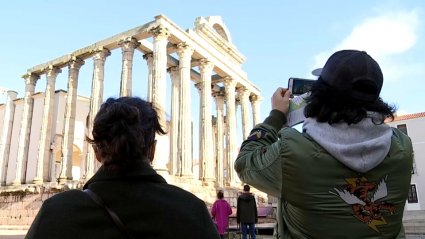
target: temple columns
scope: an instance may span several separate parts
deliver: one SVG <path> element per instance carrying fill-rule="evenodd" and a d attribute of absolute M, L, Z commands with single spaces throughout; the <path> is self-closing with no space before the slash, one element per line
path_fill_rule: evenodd
<path fill-rule="evenodd" d="M 17 98 L 17 92 L 13 91 L 7 91 L 7 95 L 5 111 L 3 121 L 2 129 L 0 137 L 0 184 L 6 181 L 6 173 L 5 166 L 6 162 L 9 158 L 10 146 L 11 136 L 13 124 L 15 108 L 15 105 L 13 101 Z"/>
<path fill-rule="evenodd" d="M 121 97 L 126 96 L 131 96 L 132 94 L 132 65 L 135 47 L 136 48 L 141 44 L 134 38 L 127 38 L 129 39 L 122 40 L 117 43 L 121 46 L 122 52 L 122 67 L 121 82 L 120 95 Z"/>
<path fill-rule="evenodd" d="M 29 73 L 29 74 L 23 76 L 26 85 L 25 89 L 25 93 L 23 105 L 23 112 L 21 122 L 21 126 L 18 145 L 18 153 L 16 161 L 15 177 L 11 185 L 20 185 L 22 181 L 22 162 L 27 159 L 28 153 L 30 132 L 32 121 L 33 110 L 33 106 L 34 100 L 32 96 L 35 90 L 35 86 L 37 81 L 40 77 L 39 75 Z"/>
<path fill-rule="evenodd" d="M 235 94 L 236 80 L 230 77 L 224 77 L 223 82 L 225 87 L 226 109 L 226 126 L 227 136 L 226 140 L 227 158 L 227 171 L 228 183 L 231 184 L 237 181 L 237 176 L 234 169 L 234 163 L 236 159 L 238 153 L 237 142 L 236 119 L 235 106 Z"/>
<path fill-rule="evenodd" d="M 212 129 L 212 106 L 211 85 L 211 81 L 212 71 L 214 67 L 213 63 L 206 59 L 201 59 L 199 67 L 201 74 L 201 81 L 200 85 L 201 91 L 201 116 L 200 120 L 201 124 L 202 136 L 200 139 L 200 157 L 199 162 L 203 167 L 203 175 L 200 175 L 200 179 L 207 182 L 215 182 L 214 169 L 214 155 L 212 142 L 213 138 Z"/>
<path fill-rule="evenodd" d="M 177 53 L 179 57 L 180 86 L 179 101 L 179 131 L 178 138 L 180 154 L 179 155 L 180 159 L 178 159 L 181 163 L 180 168 L 181 166 L 180 176 L 188 178 L 193 178 L 193 171 L 192 148 L 192 135 L 191 112 L 191 80 L 190 76 L 191 66 L 191 58 L 194 51 L 192 47 L 185 43 L 179 43 L 177 46 Z"/>
<path fill-rule="evenodd" d="M 51 66 L 46 70 L 46 86 L 44 102 L 42 121 L 40 137 L 38 148 L 37 162 L 36 167 L 36 175 L 33 181 L 35 185 L 36 184 L 42 184 L 45 175 L 47 179 L 48 174 L 44 175 L 44 165 L 47 161 L 47 166 L 50 158 L 51 130 L 53 113 L 53 109 L 55 93 L 55 84 L 57 75 L 62 72 L 59 68 Z"/>
<path fill-rule="evenodd" d="M 77 58 L 70 61 L 68 65 L 69 70 L 68 89 L 66 101 L 65 115 L 64 124 L 63 134 L 61 162 L 61 167 L 59 179 L 60 184 L 66 183 L 67 179 L 72 179 L 71 169 L 72 169 L 73 144 L 74 140 L 75 118 L 76 113 L 76 109 L 77 91 L 79 70 L 82 65 L 84 65 L 84 61 L 78 58 Z"/>
<path fill-rule="evenodd" d="M 147 62 L 148 68 L 148 86 L 147 101 L 150 102 L 152 101 L 152 88 L 153 70 L 153 55 L 152 53 L 148 53 L 148 54 L 143 55 L 143 60 L 144 58 Z"/>
<path fill-rule="evenodd" d="M 91 94 L 88 128 L 88 135 L 91 139 L 92 137 L 93 123 L 94 119 L 100 108 L 103 102 L 104 75 L 104 69 L 106 58 L 112 54 L 108 49 L 100 49 L 93 53 L 93 60 L 94 64 Z M 91 145 L 87 144 L 87 152 L 86 156 L 85 165 L 86 171 L 83 178 L 87 179 L 91 178 L 94 173 L 95 167 L 97 161 L 95 157 L 94 151 Z"/>
<path fill-rule="evenodd" d="M 180 82 L 180 73 L 178 67 L 174 66 L 167 69 L 168 73 L 169 72 L 172 83 L 172 92 L 171 115 L 171 129 L 170 152 L 170 170 L 169 168 L 170 175 L 178 175 L 180 172 L 179 154 L 180 150 L 178 137 L 179 131 L 179 104 Z"/>
<path fill-rule="evenodd" d="M 166 130 L 166 117 L 165 113 L 166 103 L 166 85 L 167 63 L 167 42 L 170 32 L 162 25 L 158 26 L 150 29 L 149 31 L 153 36 L 154 39 L 153 44 L 153 54 L 152 77 L 152 97 L 151 102 L 155 104 L 160 110 L 158 114 L 160 125 Z M 164 176 L 168 175 L 168 170 L 166 166 L 168 159 L 168 155 L 163 152 L 163 150 L 156 150 L 155 153 L 153 164 L 154 169 L 160 174 Z M 168 140 L 166 136 L 156 135 L 157 145 L 166 145 Z"/>
<path fill-rule="evenodd" d="M 252 128 L 251 125 L 250 121 L 249 106 L 249 100 L 250 90 L 245 87 L 242 87 L 238 89 L 239 98 L 241 102 L 242 121 L 243 139 L 243 141 L 247 139 Z"/>
<path fill-rule="evenodd" d="M 221 91 L 219 92 L 212 93 L 215 100 L 217 113 L 217 142 L 216 146 L 217 158 L 217 182 L 220 187 L 224 187 L 224 145 L 223 138 L 224 132 L 223 128 L 224 118 L 223 112 L 224 106 L 224 96 L 225 96 L 224 92 Z"/>
<path fill-rule="evenodd" d="M 257 95 L 253 95 L 250 97 L 252 108 L 253 118 L 254 128 L 257 124 L 261 123 L 260 105 L 263 99 L 261 96 Z"/>

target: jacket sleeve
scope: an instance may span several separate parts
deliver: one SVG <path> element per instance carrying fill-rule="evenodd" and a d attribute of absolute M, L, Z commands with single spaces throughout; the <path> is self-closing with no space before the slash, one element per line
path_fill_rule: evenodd
<path fill-rule="evenodd" d="M 258 223 L 258 213 L 257 206 L 255 200 L 254 201 L 254 207 L 255 219 L 255 223 Z"/>
<path fill-rule="evenodd" d="M 237 216 L 237 222 L 239 225 L 240 221 L 240 199 L 238 196 L 237 203 L 237 214 L 236 212 Z"/>
<path fill-rule="evenodd" d="M 211 208 L 211 212 L 212 218 L 215 218 L 216 214 L 216 211 L 217 203 L 216 201 L 213 205 L 212 210 Z"/>
<path fill-rule="evenodd" d="M 232 209 L 229 203 L 227 203 L 228 216 L 229 215 L 233 214 L 232 213 Z"/>
<path fill-rule="evenodd" d="M 260 190 L 276 197 L 280 197 L 281 193 L 282 175 L 282 166 L 279 158 L 280 146 L 281 145 L 278 136 L 279 130 L 283 127 L 286 122 L 286 118 L 285 114 L 277 110 L 272 110 L 269 116 L 265 119 L 264 123 L 256 125 L 251 132 L 254 137 L 248 137 L 248 139 L 244 141 L 241 147 L 240 152 L 235 162 L 235 169 L 240 179 L 244 182 L 251 185 Z M 260 132 L 261 137 L 255 137 L 255 132 Z"/>
<path fill-rule="evenodd" d="M 206 206 L 203 206 L 202 211 L 201 211 L 203 216 L 204 226 L 204 237 L 201 238 L 208 239 L 220 239 L 220 237 L 217 228 L 214 223 L 208 211 Z"/>

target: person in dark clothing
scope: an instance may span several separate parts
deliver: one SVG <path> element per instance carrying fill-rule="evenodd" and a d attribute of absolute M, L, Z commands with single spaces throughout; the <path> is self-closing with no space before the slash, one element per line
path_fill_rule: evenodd
<path fill-rule="evenodd" d="M 251 239 L 256 239 L 255 230 L 255 225 L 258 221 L 258 215 L 256 203 L 255 198 L 250 192 L 250 186 L 245 184 L 243 194 L 238 197 L 237 204 L 237 223 L 242 225 L 241 226 L 243 239 L 247 239 L 247 227 L 249 227 L 249 232 L 251 236 Z"/>
<path fill-rule="evenodd" d="M 87 138 L 88 142 L 92 144 L 97 160 L 102 163 L 101 167 L 89 181 L 84 185 L 84 189 L 88 189 L 95 193 L 104 203 L 110 209 L 115 212 L 129 234 L 127 234 L 117 226 L 105 209 L 98 204 L 85 192 L 78 190 L 72 190 L 60 193 L 45 201 L 27 234 L 25 238 L 32 239 L 41 238 L 45 239 L 54 238 L 69 239 L 82 238 L 98 239 L 117 238 L 150 238 L 155 239 L 168 238 L 179 238 L 184 239 L 191 238 L 220 239 L 219 235 L 204 202 L 192 194 L 182 189 L 168 184 L 150 165 L 154 157 L 156 143 L 155 134 L 164 134 L 158 115 L 158 110 L 151 103 L 136 97 L 122 97 L 117 99 L 109 98 L 101 107 L 94 121 L 92 138 Z"/>

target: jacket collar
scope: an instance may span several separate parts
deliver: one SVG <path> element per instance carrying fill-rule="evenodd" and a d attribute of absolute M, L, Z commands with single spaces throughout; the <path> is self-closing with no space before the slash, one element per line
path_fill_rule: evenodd
<path fill-rule="evenodd" d="M 148 181 L 160 183 L 167 183 L 164 178 L 157 174 L 155 170 L 146 162 L 142 160 L 135 160 L 133 164 L 125 171 L 119 172 L 115 172 L 108 170 L 105 166 L 101 166 L 92 178 L 84 185 L 83 189 L 87 189 L 90 184 L 95 182 L 106 181 L 117 181 L 132 180 Z"/>

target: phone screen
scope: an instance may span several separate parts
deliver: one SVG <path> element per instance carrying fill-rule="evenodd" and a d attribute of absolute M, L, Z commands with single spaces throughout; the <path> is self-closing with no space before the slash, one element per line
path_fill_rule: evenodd
<path fill-rule="evenodd" d="M 289 86 L 291 91 L 293 95 L 301 95 L 310 91 L 312 84 L 314 84 L 315 80 L 304 79 L 296 78 L 290 78 L 290 81 Z M 292 81 L 292 86 L 291 83 L 291 79 Z"/>

